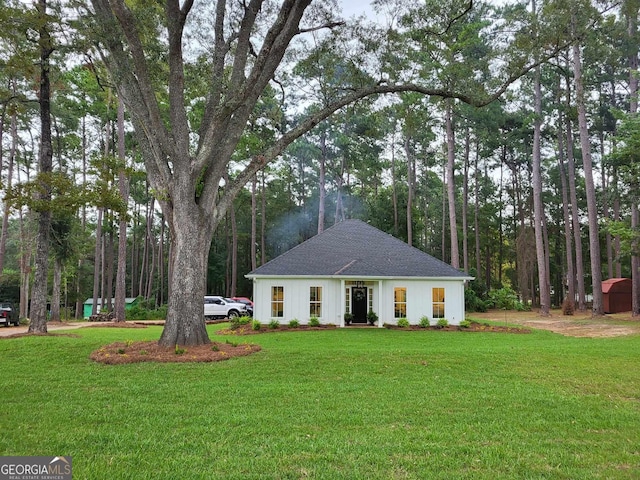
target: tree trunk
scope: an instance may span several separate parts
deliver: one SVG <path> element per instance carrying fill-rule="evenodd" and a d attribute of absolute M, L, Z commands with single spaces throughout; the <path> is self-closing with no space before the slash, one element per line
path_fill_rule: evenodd
<path fill-rule="evenodd" d="M 208 256 L 212 238 L 205 222 L 197 214 L 192 212 L 181 211 L 174 213 L 172 221 L 180 217 L 179 228 L 174 224 L 170 224 L 172 250 L 170 260 L 170 269 L 172 278 L 170 279 L 171 293 L 169 297 L 167 317 L 162 335 L 159 341 L 160 345 L 170 347 L 177 345 L 197 345 L 210 343 L 204 319 L 203 300 L 205 293 L 206 282 L 205 275 Z M 189 210 L 183 207 L 179 210 Z"/>
<path fill-rule="evenodd" d="M 57 322 L 61 321 L 61 313 L 60 309 L 61 299 L 61 283 L 63 266 L 61 259 L 55 257 L 53 263 L 52 289 L 50 307 L 50 316 L 49 321 Z"/>
<path fill-rule="evenodd" d="M 238 233 L 235 209 L 232 203 L 229 210 L 231 226 L 231 271 L 230 294 L 231 297 L 235 297 L 237 293 L 238 258 Z"/>
<path fill-rule="evenodd" d="M 145 292 L 145 299 L 150 300 L 154 297 L 153 292 L 156 272 L 155 272 L 157 259 L 156 256 L 156 242 L 155 237 L 153 233 L 153 222 L 152 227 L 150 231 L 149 242 L 149 249 L 151 256 L 149 264 L 149 270 Z"/>
<path fill-rule="evenodd" d="M 140 215 L 140 204 L 136 202 L 133 209 L 134 211 L 132 217 L 132 240 L 130 261 L 131 265 L 130 291 L 130 295 L 133 299 L 140 295 L 138 287 L 139 283 L 139 240 L 138 234 L 140 222 L 139 223 Z"/>
<path fill-rule="evenodd" d="M 459 268 L 459 253 L 457 229 L 454 175 L 455 171 L 455 143 L 452 116 L 452 101 L 447 101 L 445 114 L 446 116 L 447 156 L 447 190 L 449 217 L 451 256 L 451 265 L 455 268 Z"/>
<path fill-rule="evenodd" d="M 257 197 L 256 193 L 257 187 L 257 174 L 252 178 L 251 195 L 251 244 L 250 248 L 251 260 L 251 267 L 250 267 L 253 272 L 257 267 L 257 253 L 256 249 L 257 241 Z"/>
<path fill-rule="evenodd" d="M 103 212 L 102 208 L 98 208 L 97 214 L 98 214 L 96 225 L 95 239 L 94 260 L 93 294 L 93 299 L 91 315 L 94 315 L 98 313 L 98 301 L 101 278 L 101 264 L 102 254 L 101 256 L 102 248 L 101 249 L 102 241 L 102 218 Z"/>
<path fill-rule="evenodd" d="M 573 247 L 571 227 L 571 218 L 569 210 L 569 196 L 564 161 L 564 147 L 562 127 L 563 127 L 563 120 L 561 112 L 558 118 L 558 163 L 562 194 L 563 203 L 564 233 L 567 269 L 566 268 L 567 288 L 567 296 L 571 303 L 575 304 L 576 287 L 575 272 L 575 268 L 573 258 Z"/>
<path fill-rule="evenodd" d="M 326 133 L 323 132 L 320 139 L 320 148 L 319 179 L 319 196 L 318 219 L 318 224 L 317 233 L 319 234 L 324 231 L 325 207 L 326 197 L 326 189 L 325 185 L 327 152 L 326 143 Z"/>
<path fill-rule="evenodd" d="M 84 300 L 82 296 L 83 273 L 82 268 L 84 262 L 84 258 L 79 258 L 77 264 L 77 273 L 75 281 L 76 302 L 75 309 L 75 313 L 74 317 L 77 319 L 83 318 L 84 314 Z M 87 150 L 86 119 L 84 115 L 81 122 L 82 140 L 82 172 L 81 172 L 83 184 L 86 184 L 87 178 Z M 80 220 L 82 233 L 84 233 L 86 229 L 86 206 L 82 205 L 80 212 L 81 217 Z"/>
<path fill-rule="evenodd" d="M 468 206 L 469 184 L 468 178 L 469 172 L 470 146 L 470 129 L 467 123 L 465 131 L 465 145 L 464 160 L 463 191 L 462 217 L 463 245 L 463 267 L 465 272 L 468 273 L 469 269 L 468 235 Z"/>
<path fill-rule="evenodd" d="M 109 313 L 113 311 L 113 296 L 114 274 L 114 229 L 113 212 L 110 212 L 109 219 L 109 232 L 108 239 L 105 250 L 105 261 L 103 265 L 106 269 L 104 288 L 103 292 L 106 300 L 103 304 L 107 304 Z"/>
<path fill-rule="evenodd" d="M 627 19 L 627 29 L 629 40 L 629 45 L 633 46 L 629 56 L 629 95 L 630 105 L 629 110 L 632 115 L 637 114 L 638 106 L 638 44 L 637 40 L 638 34 L 637 30 L 639 3 L 633 0 L 629 0 L 625 2 L 625 7 Z M 636 238 L 633 244 L 631 259 L 632 293 L 632 316 L 636 317 L 640 315 L 640 257 L 638 252 L 639 246 L 637 237 L 640 224 L 640 215 L 638 209 L 638 203 L 639 199 L 636 192 L 631 199 L 631 223 L 632 231 L 636 233 Z M 637 184 L 635 191 L 637 192 Z"/>
<path fill-rule="evenodd" d="M 598 216 L 589 136 L 586 113 L 580 47 L 576 43 L 573 47 L 574 80 L 576 88 L 576 103 L 578 114 L 579 130 L 585 178 L 589 229 L 589 236 L 592 282 L 592 293 L 593 299 L 592 316 L 603 316 L 603 299 L 601 265 L 598 220 Z M 575 21 L 575 13 L 572 13 L 572 25 Z"/>
<path fill-rule="evenodd" d="M 542 96 L 540 82 L 540 67 L 537 67 L 534 72 L 534 109 L 535 117 L 534 122 L 532 179 L 532 183 L 534 210 L 534 229 L 536 244 L 536 253 L 538 272 L 538 284 L 540 299 L 540 316 L 550 316 L 550 285 L 549 274 L 547 268 L 545 247 L 543 235 L 544 208 L 542 198 L 541 148 Z M 535 2 L 532 2 L 535 8 Z"/>
<path fill-rule="evenodd" d="M 611 194 L 611 189 L 607 182 L 607 170 L 602 160 L 601 171 L 602 205 L 602 210 L 606 226 L 610 223 L 611 219 L 609 204 L 609 198 Z M 605 233 L 605 249 L 607 261 L 607 278 L 614 278 L 614 269 L 613 246 L 611 233 L 607 230 Z M 602 127 L 599 132 L 600 159 L 605 159 L 604 135 L 604 131 Z M 597 93 L 601 96 L 601 92 Z M 601 110 L 603 109 L 601 105 Z"/>
<path fill-rule="evenodd" d="M 261 265 L 266 264 L 266 189 L 265 180 L 266 174 L 263 169 L 261 177 L 261 223 L 261 238 L 260 243 Z"/>
<path fill-rule="evenodd" d="M 478 144 L 476 144 L 476 151 L 474 165 L 475 172 L 474 187 L 474 223 L 475 245 L 476 275 L 476 276 L 480 276 L 481 272 L 481 248 L 479 222 L 479 210 L 480 206 L 479 197 L 479 183 L 480 179 L 479 160 L 479 151 Z"/>
<path fill-rule="evenodd" d="M 586 295 L 584 279 L 584 267 L 580 219 L 578 210 L 578 206 L 576 182 L 576 173 L 574 155 L 574 143 L 571 120 L 568 115 L 565 119 L 566 123 L 567 149 L 567 157 L 569 189 L 571 204 L 571 213 L 573 228 L 575 251 L 575 259 L 578 300 L 578 311 L 583 312 L 586 310 Z M 571 90 L 569 77 L 566 79 L 567 89 L 567 107 L 570 107 L 570 94 Z"/>
<path fill-rule="evenodd" d="M 118 231 L 118 243 L 117 266 L 115 290 L 114 317 L 114 322 L 124 322 L 126 319 L 125 306 L 126 308 L 126 275 L 127 253 L 127 224 L 126 217 L 123 212 L 119 214 Z M 120 195 L 126 206 L 128 202 L 129 191 L 128 180 L 125 173 L 126 163 L 125 155 L 124 112 L 124 105 L 120 96 L 118 99 L 117 123 L 118 139 L 118 157 L 121 163 L 118 174 L 118 186 Z"/>
<path fill-rule="evenodd" d="M 631 224 L 632 230 L 636 235 L 635 239 L 632 244 L 632 249 L 633 253 L 631 258 L 632 280 L 632 316 L 636 317 L 640 316 L 640 258 L 638 255 L 638 251 L 640 247 L 640 243 L 638 240 L 638 231 L 640 227 L 640 216 L 638 206 L 638 199 L 635 194 L 632 203 Z"/>
<path fill-rule="evenodd" d="M 9 153 L 5 191 L 10 191 L 12 187 L 14 165 L 15 163 L 15 156 L 18 142 L 17 123 L 16 119 L 17 115 L 15 108 L 11 115 L 10 127 L 11 137 L 11 144 Z M 10 210 L 9 206 L 9 202 L 5 200 L 2 222 L 2 231 L 0 237 L 0 277 L 2 276 L 4 265 L 4 260 L 6 252 L 6 243 L 8 235 L 9 219 L 9 214 Z M 15 84 L 14 86 L 14 93 L 15 91 Z M 0 145 L 0 151 L 2 148 Z"/>
<path fill-rule="evenodd" d="M 165 296 L 164 294 L 166 285 L 165 284 L 165 221 L 164 216 L 165 215 L 161 214 L 160 219 L 160 231 L 158 253 L 159 284 L 158 287 L 157 301 L 156 304 L 160 306 L 165 305 Z"/>
<path fill-rule="evenodd" d="M 395 146 L 392 141 L 391 156 L 391 179 L 392 197 L 392 201 L 394 228 L 394 236 L 398 237 L 399 231 L 399 218 L 398 207 L 397 184 L 396 166 L 395 151 Z"/>
<path fill-rule="evenodd" d="M 47 333 L 47 290 L 51 213 L 50 207 L 51 195 L 51 188 L 47 177 L 52 171 L 52 158 L 53 154 L 51 134 L 51 124 L 50 85 L 49 72 L 50 66 L 49 59 L 52 52 L 51 40 L 47 27 L 48 23 L 45 19 L 47 14 L 47 0 L 38 0 L 37 9 L 41 24 L 39 28 L 40 46 L 40 82 L 39 95 L 41 138 L 40 139 L 39 168 L 41 192 L 38 196 L 40 201 L 45 205 L 38 213 L 38 232 L 36 244 L 35 272 L 32 292 L 29 333 Z"/>
<path fill-rule="evenodd" d="M 405 133 L 404 148 L 407 161 L 407 205 L 406 210 L 407 232 L 407 242 L 409 245 L 413 245 L 412 213 L 413 205 L 413 191 L 414 187 L 413 176 L 413 171 L 412 167 L 413 163 L 413 157 L 410 144 L 411 140 L 409 135 Z"/>

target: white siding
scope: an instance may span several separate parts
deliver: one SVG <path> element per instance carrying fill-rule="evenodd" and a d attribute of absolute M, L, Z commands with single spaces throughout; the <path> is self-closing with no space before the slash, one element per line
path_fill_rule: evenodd
<path fill-rule="evenodd" d="M 303 278 L 256 278 L 254 282 L 254 318 L 266 324 L 272 320 L 271 313 L 271 287 L 276 286 L 284 286 L 284 317 L 278 319 L 283 325 L 294 319 L 298 319 L 302 325 L 309 322 L 309 291 L 311 286 L 322 286 L 322 315 L 319 319 L 321 323 L 340 325 L 342 320 L 344 298 L 340 279 L 323 278 L 319 279 Z M 464 318 L 464 284 L 463 280 L 411 279 L 387 279 L 380 282 L 376 279 L 352 279 L 366 281 L 367 288 L 373 289 L 373 306 L 382 323 L 395 323 L 394 314 L 394 287 L 403 287 L 407 288 L 407 318 L 411 324 L 418 324 L 422 316 L 427 316 L 433 325 L 432 288 L 445 288 L 445 317 L 451 325 L 458 325 Z M 379 291 L 381 282 L 383 293 Z"/>
<path fill-rule="evenodd" d="M 340 281 L 329 279 L 314 279 L 269 278 L 265 279 L 255 279 L 254 284 L 254 318 L 264 323 L 268 323 L 272 320 L 271 313 L 271 291 L 273 286 L 284 286 L 284 317 L 277 319 L 284 325 L 295 318 L 302 324 L 307 324 L 310 318 L 309 309 L 310 287 L 322 286 L 322 315 L 319 319 L 321 323 L 339 325 L 340 321 L 341 308 Z"/>
<path fill-rule="evenodd" d="M 410 324 L 418 324 L 423 316 L 427 316 L 433 325 L 433 319 L 432 288 L 445 288 L 445 317 L 451 325 L 458 325 L 464 318 L 464 281 L 456 280 L 411 280 L 395 279 L 383 282 L 385 292 L 382 299 L 383 312 L 381 317 L 385 323 L 396 323 L 394 316 L 394 288 L 399 287 L 407 288 L 407 318 Z"/>

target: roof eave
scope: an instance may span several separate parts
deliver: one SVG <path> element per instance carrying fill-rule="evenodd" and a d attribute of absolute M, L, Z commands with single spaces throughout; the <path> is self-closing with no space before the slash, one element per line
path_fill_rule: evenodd
<path fill-rule="evenodd" d="M 388 280 L 392 279 L 396 280 L 427 280 L 450 281 L 454 280 L 459 281 L 471 281 L 475 279 L 475 277 L 469 276 L 387 276 L 347 275 L 289 275 L 267 274 L 247 274 L 244 278 L 253 279 L 282 278 L 299 279 L 319 278 L 326 279 L 355 280 Z"/>

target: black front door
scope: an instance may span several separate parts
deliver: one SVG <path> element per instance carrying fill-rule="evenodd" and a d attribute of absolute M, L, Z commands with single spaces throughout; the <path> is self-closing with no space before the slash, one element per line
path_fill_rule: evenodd
<path fill-rule="evenodd" d="M 367 287 L 352 287 L 352 307 L 353 323 L 367 323 Z"/>

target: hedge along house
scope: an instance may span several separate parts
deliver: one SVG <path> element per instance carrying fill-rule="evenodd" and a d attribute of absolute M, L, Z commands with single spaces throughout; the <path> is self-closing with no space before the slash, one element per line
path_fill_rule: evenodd
<path fill-rule="evenodd" d="M 246 275 L 253 283 L 254 317 L 264 323 L 276 320 L 283 325 L 295 319 L 304 324 L 312 317 L 317 317 L 322 324 L 346 325 L 345 315 L 350 316 L 354 324 L 367 322 L 367 314 L 372 310 L 377 316 L 377 326 L 382 327 L 384 323 L 395 324 L 401 318 L 405 318 L 412 324 L 418 324 L 423 316 L 427 316 L 433 324 L 435 319 L 446 318 L 450 324 L 458 325 L 465 317 L 464 292 L 465 282 L 474 278 L 412 246 L 359 220 L 347 220 L 333 226 L 297 246 Z"/>

